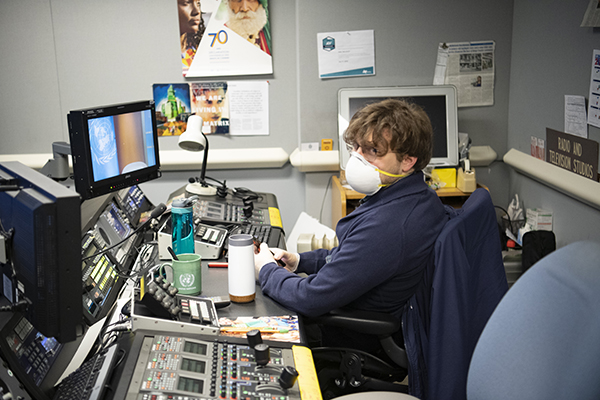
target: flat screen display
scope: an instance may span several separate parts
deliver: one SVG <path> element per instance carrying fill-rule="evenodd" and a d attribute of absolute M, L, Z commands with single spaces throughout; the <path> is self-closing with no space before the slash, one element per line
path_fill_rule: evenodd
<path fill-rule="evenodd" d="M 117 115 L 93 118 L 88 119 L 88 131 L 92 161 L 93 178 L 95 182 L 152 166 L 156 164 L 155 148 L 153 138 L 153 131 L 151 110 L 144 110 Z"/>
<path fill-rule="evenodd" d="M 156 123 L 155 106 L 153 100 L 133 103 L 127 103 L 81 110 L 71 111 L 68 116 L 70 139 L 76 190 L 84 200 L 135 185 L 161 176 L 159 169 L 158 133 Z"/>
<path fill-rule="evenodd" d="M 366 105 L 391 98 L 404 100 L 421 106 L 428 116 L 432 124 L 433 130 L 433 154 L 429 165 L 436 166 L 458 166 L 458 136 L 456 90 L 454 86 L 412 86 L 410 87 L 341 88 L 338 95 L 338 122 L 340 150 L 340 167 L 344 169 L 349 157 L 343 138 L 343 135 L 349 124 L 350 120 L 355 113 Z"/>

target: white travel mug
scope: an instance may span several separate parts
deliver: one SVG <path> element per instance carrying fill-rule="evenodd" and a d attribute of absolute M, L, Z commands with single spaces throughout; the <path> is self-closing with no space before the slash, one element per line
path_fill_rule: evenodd
<path fill-rule="evenodd" d="M 254 250 L 253 237 L 248 234 L 236 234 L 229 237 L 228 264 L 228 278 L 229 296 L 232 302 L 241 303 L 247 303 L 254 300 L 256 288 L 254 265 Z"/>

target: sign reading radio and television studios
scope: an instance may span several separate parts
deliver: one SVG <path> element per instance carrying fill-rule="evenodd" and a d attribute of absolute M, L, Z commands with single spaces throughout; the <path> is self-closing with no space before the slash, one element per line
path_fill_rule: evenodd
<path fill-rule="evenodd" d="M 547 128 L 546 137 L 547 148 L 546 161 L 559 167 L 573 172 L 577 174 L 598 182 L 599 150 L 599 143 L 591 140 Z"/>

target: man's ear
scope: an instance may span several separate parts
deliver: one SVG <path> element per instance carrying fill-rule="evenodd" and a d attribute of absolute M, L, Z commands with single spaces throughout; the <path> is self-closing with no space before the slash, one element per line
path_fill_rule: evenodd
<path fill-rule="evenodd" d="M 413 168 L 418 159 L 417 157 L 409 156 L 405 156 L 404 159 L 401 164 L 402 166 L 402 173 L 406 173 L 410 172 Z"/>

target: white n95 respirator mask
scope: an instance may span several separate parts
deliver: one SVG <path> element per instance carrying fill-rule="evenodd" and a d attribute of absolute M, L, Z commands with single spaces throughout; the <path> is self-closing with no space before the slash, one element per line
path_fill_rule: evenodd
<path fill-rule="evenodd" d="M 346 179 L 354 191 L 368 195 L 372 195 L 378 192 L 380 188 L 388 185 L 382 184 L 380 177 L 380 173 L 391 177 L 403 177 L 406 175 L 398 175 L 389 173 L 381 170 L 371 164 L 360 154 L 355 152 L 351 152 L 350 158 L 347 163 L 345 171 Z"/>

